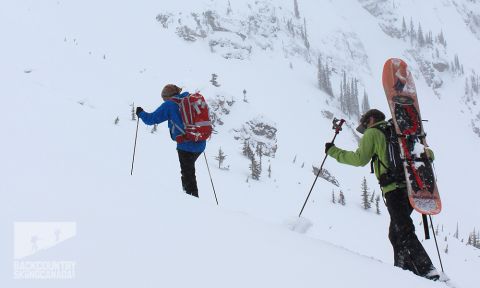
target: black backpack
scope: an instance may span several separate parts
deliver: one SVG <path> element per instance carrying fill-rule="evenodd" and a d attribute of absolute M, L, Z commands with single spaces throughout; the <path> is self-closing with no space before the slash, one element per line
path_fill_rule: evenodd
<path fill-rule="evenodd" d="M 371 163 L 371 173 L 374 173 L 374 162 L 378 160 L 377 167 L 378 172 L 381 165 L 388 171 L 380 176 L 379 181 L 380 186 L 383 187 L 393 183 L 400 183 L 405 182 L 405 175 L 403 163 L 403 159 L 401 155 L 400 146 L 398 140 L 398 136 L 395 129 L 394 124 L 392 118 L 384 124 L 373 127 L 379 130 L 385 135 L 386 141 L 387 155 L 388 163 L 383 163 L 379 158 L 377 154 L 373 155 Z"/>

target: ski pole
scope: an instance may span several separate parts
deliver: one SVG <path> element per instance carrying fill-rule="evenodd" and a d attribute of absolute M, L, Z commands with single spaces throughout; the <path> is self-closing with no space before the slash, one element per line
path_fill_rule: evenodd
<path fill-rule="evenodd" d="M 300 211 L 299 216 L 300 217 L 312 192 L 318 178 L 323 168 L 323 166 L 329 154 L 325 153 L 325 156 L 321 165 L 316 175 L 316 177 L 312 185 L 305 201 Z M 335 134 L 331 142 L 333 144 L 337 136 L 342 129 L 342 125 L 345 123 L 345 119 L 338 119 L 334 118 L 332 122 L 334 126 L 331 128 L 335 130 Z"/>
<path fill-rule="evenodd" d="M 137 116 L 137 121 L 135 137 L 134 147 L 133 154 L 131 169 L 131 175 L 133 175 L 133 171 L 135 156 L 136 147 L 138 131 L 139 122 L 139 118 Z"/>
<path fill-rule="evenodd" d="M 203 152 L 207 168 L 211 182 L 212 187 L 214 194 L 217 205 L 217 206 L 219 205 L 216 193 L 214 186 L 214 185 L 211 174 L 208 163 L 206 155 L 206 154 L 207 153 Z"/>
<path fill-rule="evenodd" d="M 438 256 L 439 258 L 441 268 L 443 273 L 444 273 L 444 270 L 441 257 L 439 250 L 437 241 L 436 236 L 436 235 L 433 224 L 431 215 L 429 215 L 430 222 L 434 237 L 436 247 Z"/>

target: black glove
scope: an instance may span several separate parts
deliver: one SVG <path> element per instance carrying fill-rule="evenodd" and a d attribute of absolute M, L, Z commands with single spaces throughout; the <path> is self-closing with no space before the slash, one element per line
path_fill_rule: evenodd
<path fill-rule="evenodd" d="M 332 144 L 334 143 L 328 142 L 325 144 L 325 153 L 328 154 L 328 150 L 332 147 L 336 145 Z"/>
<path fill-rule="evenodd" d="M 137 106 L 136 111 L 135 113 L 138 117 L 140 113 L 144 111 L 144 109 L 140 107 L 138 107 Z"/>

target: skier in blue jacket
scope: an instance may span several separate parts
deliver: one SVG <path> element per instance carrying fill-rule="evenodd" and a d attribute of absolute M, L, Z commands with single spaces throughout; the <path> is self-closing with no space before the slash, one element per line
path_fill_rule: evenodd
<path fill-rule="evenodd" d="M 175 142 L 176 136 L 181 135 L 185 128 L 180 113 L 178 104 L 169 99 L 173 97 L 183 98 L 189 96 L 188 92 L 182 92 L 182 89 L 177 86 L 172 84 L 168 84 L 163 89 L 161 94 L 164 101 L 154 112 L 150 113 L 145 112 L 141 107 L 137 107 L 136 112 L 137 116 L 147 125 L 152 125 L 161 123 L 167 120 L 171 139 Z M 181 170 L 181 178 L 183 189 L 187 194 L 198 197 L 198 191 L 195 173 L 195 163 L 198 158 L 205 149 L 206 147 L 206 141 L 200 141 L 196 142 L 190 141 L 185 141 L 181 143 L 177 143 L 177 148 Z"/>

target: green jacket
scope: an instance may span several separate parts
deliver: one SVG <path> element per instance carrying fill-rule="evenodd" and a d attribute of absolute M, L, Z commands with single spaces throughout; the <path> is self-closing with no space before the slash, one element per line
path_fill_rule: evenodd
<path fill-rule="evenodd" d="M 358 149 L 354 152 L 341 149 L 333 145 L 328 151 L 328 155 L 336 159 L 338 162 L 354 166 L 363 166 L 367 165 L 375 154 L 378 155 L 379 160 L 387 165 L 388 161 L 386 139 L 384 134 L 379 129 L 372 128 L 386 123 L 385 121 L 381 121 L 366 129 L 363 136 L 360 141 Z M 405 187 L 405 183 L 393 183 L 381 188 L 384 194 L 385 193 L 389 192 L 401 187 Z M 384 167 L 376 160 L 374 164 L 375 174 L 378 180 L 381 174 L 386 173 L 386 168 Z"/>

